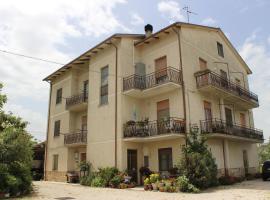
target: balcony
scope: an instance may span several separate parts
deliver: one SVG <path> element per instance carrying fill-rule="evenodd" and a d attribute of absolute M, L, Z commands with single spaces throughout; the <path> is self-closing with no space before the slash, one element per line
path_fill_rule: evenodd
<path fill-rule="evenodd" d="M 64 143 L 65 145 L 74 146 L 86 145 L 87 141 L 87 130 L 80 130 L 74 133 L 69 133 L 64 135 Z"/>
<path fill-rule="evenodd" d="M 236 124 L 230 124 L 222 120 L 218 119 L 214 119 L 210 120 L 205 120 L 200 122 L 201 128 L 201 133 L 204 134 L 209 134 L 209 136 L 218 137 L 233 138 L 243 140 L 249 140 L 263 142 L 263 132 L 264 131 L 253 128 L 246 127 Z"/>
<path fill-rule="evenodd" d="M 197 87 L 200 91 L 208 93 L 215 94 L 220 97 L 223 97 L 224 99 L 236 104 L 240 107 L 244 109 L 249 109 L 254 108 L 259 106 L 258 97 L 257 95 L 242 87 L 241 86 L 234 83 L 229 80 L 222 77 L 220 75 L 213 72 L 209 70 L 204 70 L 206 71 L 202 71 L 195 73 Z"/>
<path fill-rule="evenodd" d="M 137 98 L 146 98 L 171 91 L 176 89 L 180 87 L 182 83 L 181 76 L 181 71 L 177 69 L 170 67 L 154 72 L 143 76 L 134 74 L 128 77 L 123 78 L 123 90 L 124 94 Z"/>
<path fill-rule="evenodd" d="M 66 109 L 72 111 L 81 111 L 87 108 L 88 97 L 88 93 L 87 92 L 83 92 L 83 93 L 69 97 L 66 100 Z"/>
<path fill-rule="evenodd" d="M 182 119 L 178 118 L 169 118 L 168 120 L 158 121 L 143 121 L 137 122 L 133 121 L 129 121 L 125 124 L 124 125 L 124 141 L 140 142 L 155 141 L 159 141 L 167 139 L 174 139 L 184 137 L 185 131 L 185 123 Z"/>

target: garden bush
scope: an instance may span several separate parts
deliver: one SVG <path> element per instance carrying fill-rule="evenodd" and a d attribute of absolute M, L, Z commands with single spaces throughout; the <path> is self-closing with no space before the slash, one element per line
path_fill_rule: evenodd
<path fill-rule="evenodd" d="M 119 175 L 117 175 L 113 177 L 110 181 L 110 186 L 114 187 L 112 188 L 117 188 L 123 180 L 123 178 Z"/>
<path fill-rule="evenodd" d="M 198 131 L 196 128 L 192 128 L 187 138 L 187 145 L 183 148 L 183 152 L 179 167 L 181 174 L 182 175 L 186 176 L 191 184 L 200 189 L 204 189 L 218 184 L 217 175 L 217 166 L 213 157 L 211 153 L 208 149 L 206 143 L 206 139 L 202 136 L 199 137 Z"/>
<path fill-rule="evenodd" d="M 180 191 L 185 192 L 189 192 L 198 193 L 199 191 L 199 189 L 192 184 L 190 183 L 189 179 L 185 176 L 179 176 L 176 181 L 176 186 L 178 186 Z"/>
<path fill-rule="evenodd" d="M 98 176 L 96 177 L 94 177 L 91 182 L 91 186 L 94 187 L 106 187 L 106 182 L 102 177 Z"/>
<path fill-rule="evenodd" d="M 98 176 L 102 177 L 100 178 L 104 180 L 105 184 L 105 186 L 109 186 L 109 184 L 110 180 L 118 174 L 119 174 L 119 170 L 117 168 L 113 167 L 108 167 L 104 168 L 99 168 L 97 174 L 98 172 Z"/>

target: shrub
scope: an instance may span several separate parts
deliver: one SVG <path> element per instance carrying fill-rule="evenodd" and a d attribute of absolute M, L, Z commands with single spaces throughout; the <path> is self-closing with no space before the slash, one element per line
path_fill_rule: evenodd
<path fill-rule="evenodd" d="M 151 174 L 150 177 L 149 181 L 150 179 L 150 183 L 155 183 L 160 180 L 160 178 L 159 174 Z"/>
<path fill-rule="evenodd" d="M 207 149 L 206 140 L 202 135 L 199 139 L 198 133 L 198 129 L 192 128 L 187 138 L 187 145 L 183 149 L 183 155 L 179 166 L 181 173 L 187 177 L 191 184 L 198 188 L 207 188 L 211 186 L 217 185 L 218 181 L 217 180 L 217 166 L 211 152 Z"/>
<path fill-rule="evenodd" d="M 106 187 L 106 182 L 102 177 L 98 176 L 94 178 L 93 178 L 91 182 L 91 186 L 94 187 Z"/>
<path fill-rule="evenodd" d="M 227 176 L 226 176 L 223 176 L 218 179 L 218 180 L 221 185 L 231 185 L 236 183 L 241 182 L 244 180 L 244 177 Z"/>
<path fill-rule="evenodd" d="M 80 184 L 83 185 L 87 186 L 91 186 L 92 181 L 95 177 L 95 175 L 96 174 L 92 173 L 87 176 L 81 177 L 80 180 Z"/>
<path fill-rule="evenodd" d="M 119 175 L 117 175 L 113 177 L 110 181 L 110 185 L 113 187 L 118 187 L 123 180 L 121 176 Z"/>
<path fill-rule="evenodd" d="M 104 168 L 99 168 L 98 173 L 98 174 L 105 182 L 105 186 L 108 186 L 111 179 L 117 175 L 118 173 L 119 175 L 119 170 L 117 168 L 113 167 L 108 167 Z"/>
<path fill-rule="evenodd" d="M 178 186 L 180 191 L 185 192 L 189 192 L 198 193 L 199 191 L 199 189 L 192 184 L 190 183 L 189 179 L 185 176 L 179 176 L 176 181 L 176 185 Z"/>

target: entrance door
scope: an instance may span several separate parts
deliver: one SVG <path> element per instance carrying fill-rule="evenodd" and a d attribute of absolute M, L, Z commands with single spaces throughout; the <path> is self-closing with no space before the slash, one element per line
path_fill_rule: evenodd
<path fill-rule="evenodd" d="M 232 113 L 231 109 L 227 108 L 225 108 L 225 112 L 226 122 L 227 126 L 232 126 L 233 124 Z"/>
<path fill-rule="evenodd" d="M 80 153 L 80 162 L 85 162 L 86 160 L 86 153 Z"/>
<path fill-rule="evenodd" d="M 133 150 L 129 149 L 127 151 L 127 167 L 128 173 L 132 178 L 131 180 L 135 182 L 137 182 L 137 150 Z"/>
<path fill-rule="evenodd" d="M 167 60 L 166 56 L 164 56 L 155 60 L 155 70 L 156 84 L 159 84 L 164 82 L 167 78 Z"/>
<path fill-rule="evenodd" d="M 169 171 L 172 167 L 172 148 L 161 148 L 163 149 L 159 149 L 158 152 L 159 166 L 159 170 L 160 172 L 164 172 Z"/>
<path fill-rule="evenodd" d="M 247 151 L 245 150 L 243 150 L 243 160 L 244 168 L 245 176 L 247 176 L 248 172 L 249 165 Z"/>

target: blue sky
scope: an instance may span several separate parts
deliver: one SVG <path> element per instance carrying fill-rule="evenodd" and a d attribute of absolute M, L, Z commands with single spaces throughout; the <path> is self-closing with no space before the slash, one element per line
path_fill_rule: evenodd
<path fill-rule="evenodd" d="M 270 40 L 269 12 L 270 0 L 228 0 L 224 1 L 208 0 L 149 0 L 145 1 L 127 0 L 56 0 L 39 1 L 33 0 L 11 0 L 0 2 L 0 49 L 6 50 L 56 61 L 62 63 L 66 63 L 115 32 L 144 33 L 144 24 L 151 23 L 156 31 L 176 21 L 186 21 L 186 13 L 182 8 L 188 5 L 197 15 L 190 15 L 190 23 L 221 27 L 253 71 L 253 75 L 250 76 L 250 87 L 252 91 L 259 95 L 260 108 L 254 110 L 256 127 L 264 130 L 265 139 L 270 137 Z M 45 139 L 48 103 L 48 83 L 42 82 L 42 79 L 60 66 L 55 64 L 45 63 L 28 59 L 0 53 L 0 80 L 5 86 L 4 92 L 8 95 L 9 100 L 4 109 L 18 115 L 30 122 L 28 129 L 39 140 Z"/>

